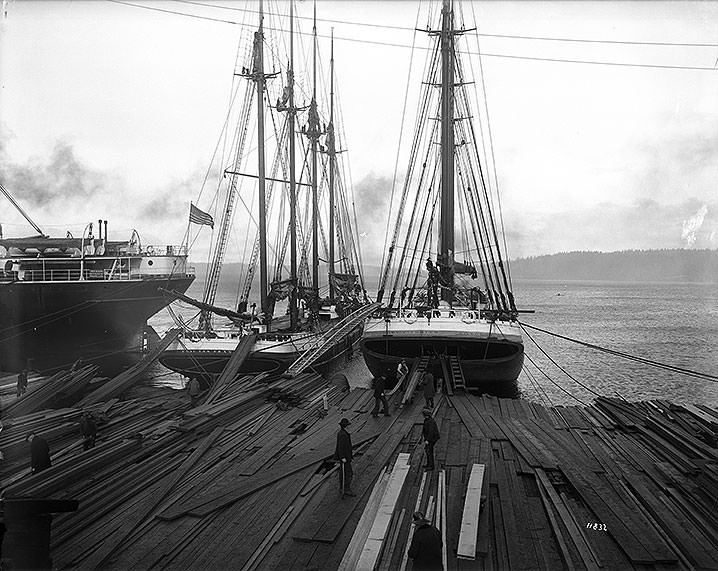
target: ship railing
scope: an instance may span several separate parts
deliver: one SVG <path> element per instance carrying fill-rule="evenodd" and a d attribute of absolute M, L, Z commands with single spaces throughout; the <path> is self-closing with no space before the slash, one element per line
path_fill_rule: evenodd
<path fill-rule="evenodd" d="M 54 269 L 27 269 L 16 271 L 5 271 L 3 277 L 3 281 L 48 282 L 102 281 L 123 281 L 132 279 L 134 277 L 141 277 L 135 273 L 127 270 L 95 269 L 72 269 L 68 268 L 64 269 L 52 268 Z"/>

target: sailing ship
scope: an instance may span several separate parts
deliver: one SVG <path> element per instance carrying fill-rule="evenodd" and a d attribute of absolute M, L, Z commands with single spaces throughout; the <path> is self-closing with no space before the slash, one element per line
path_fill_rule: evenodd
<path fill-rule="evenodd" d="M 237 85 L 237 100 L 241 102 L 229 160 L 220 163 L 223 184 L 217 187 L 223 194 L 221 221 L 213 248 L 202 302 L 182 296 L 182 300 L 199 308 L 197 327 L 178 320 L 184 331 L 180 338 L 163 353 L 159 360 L 166 367 L 184 375 L 208 380 L 222 371 L 238 346 L 251 335 L 252 345 L 240 371 L 283 371 L 301 356 L 313 352 L 314 368 L 322 368 L 347 352 L 360 337 L 367 297 L 363 285 L 358 237 L 355 231 L 355 216 L 342 179 L 341 132 L 335 120 L 333 43 L 330 65 L 330 93 L 328 110 L 321 108 L 317 95 L 317 58 L 316 5 L 314 14 L 311 92 L 307 106 L 297 106 L 294 60 L 294 3 L 290 1 L 288 65 L 276 57 L 279 48 L 272 48 L 274 70 L 265 71 L 265 32 L 285 28 L 282 23 L 264 28 L 264 10 L 260 1 L 258 26 L 242 70 L 236 74 L 245 86 Z M 257 195 L 256 208 L 248 208 L 247 233 L 253 233 L 252 248 L 236 311 L 217 308 L 215 301 L 234 212 L 242 193 L 248 193 L 247 180 Z M 257 128 L 256 175 L 251 164 L 253 158 L 245 148 L 249 129 Z M 257 266 L 259 270 L 259 306 L 249 303 Z M 267 142 L 273 140 L 276 146 L 268 174 L 266 166 Z M 230 318 L 230 325 L 214 325 L 217 314 Z M 265 134 L 265 114 L 272 120 L 270 137 Z M 320 261 L 326 263 L 327 279 L 320 278 Z M 322 225 L 321 211 L 326 215 L 328 226 Z M 303 158 L 297 161 L 297 143 Z M 251 118 L 256 105 L 256 124 Z M 320 259 L 320 241 L 325 257 Z"/>
<path fill-rule="evenodd" d="M 457 43 L 472 31 L 457 23 L 463 12 L 455 8 L 453 0 L 443 0 L 438 28 L 426 30 L 435 43 L 428 53 L 427 76 L 422 85 L 408 168 L 396 215 L 396 222 L 383 262 L 377 296 L 385 305 L 365 323 L 361 346 L 365 361 L 372 374 L 395 378 L 397 366 L 403 358 L 416 370 L 428 369 L 454 387 L 500 391 L 515 382 L 522 368 L 524 349 L 507 263 L 501 241 L 493 192 L 498 192 L 496 176 L 493 190 L 488 170 L 494 163 L 480 158 L 487 147 L 481 141 L 473 120 L 486 110 L 475 104 L 469 87 L 483 84 L 483 80 L 472 81 Z"/>
<path fill-rule="evenodd" d="M 135 230 L 127 241 L 109 240 L 108 220 L 97 220 L 96 234 L 92 223 L 87 224 L 81 237 L 49 237 L 29 217 L 1 184 L 0 191 L 18 210 L 34 228 L 39 235 L 25 238 L 0 238 L 0 371 L 18 371 L 24 368 L 47 369 L 70 365 L 78 358 L 100 362 L 107 372 L 137 357 L 146 345 L 145 327 L 148 319 L 170 302 L 158 289 L 162 285 L 184 293 L 196 277 L 187 266 L 186 248 L 174 245 L 145 245 Z"/>

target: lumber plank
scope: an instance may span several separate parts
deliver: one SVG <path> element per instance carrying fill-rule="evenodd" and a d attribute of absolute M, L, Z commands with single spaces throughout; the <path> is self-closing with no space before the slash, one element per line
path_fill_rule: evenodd
<path fill-rule="evenodd" d="M 401 453 L 398 457 L 392 471 L 385 491 L 378 509 L 376 517 L 370 530 L 356 566 L 357 571 L 372 571 L 378 559 L 380 550 L 385 539 L 394 510 L 409 470 L 409 454 Z"/>
<path fill-rule="evenodd" d="M 606 485 L 597 477 L 576 467 L 570 467 L 564 463 L 561 468 L 563 472 L 601 522 L 607 525 L 609 534 L 615 539 L 632 562 L 646 564 L 652 564 L 658 562 L 675 562 L 676 557 L 662 540 L 639 515 L 636 510 L 620 502 Z"/>
<path fill-rule="evenodd" d="M 483 464 L 473 464 L 467 486 L 464 505 L 457 551 L 457 556 L 469 559 L 475 559 L 480 511 L 480 503 L 485 467 Z"/>
<path fill-rule="evenodd" d="M 599 567 L 590 547 L 580 527 L 578 527 L 543 470 L 539 468 L 536 471 L 537 481 L 539 484 L 539 488 L 543 490 L 550 500 L 551 504 L 555 508 L 568 532 L 582 560 L 584 565 L 588 571 L 598 571 Z"/>
<path fill-rule="evenodd" d="M 370 530 L 379 508 L 380 504 L 389 481 L 390 472 L 386 469 L 380 476 L 374 486 L 347 548 L 338 568 L 337 571 L 354 571 L 356 567 L 358 559 L 362 551 Z"/>
<path fill-rule="evenodd" d="M 399 571 L 405 571 L 408 560 L 408 552 L 410 547 L 410 543 L 416 526 L 412 517 L 406 544 L 400 564 Z M 420 507 L 423 499 L 423 491 L 424 491 L 427 478 L 427 472 L 423 472 L 414 507 L 413 513 L 420 511 Z"/>
<path fill-rule="evenodd" d="M 552 505 L 548 497 L 548 494 L 543 484 L 539 482 L 538 489 L 549 522 L 560 551 L 563 562 L 569 571 L 573 571 L 575 568 L 569 550 L 558 522 L 554 513 L 556 507 Z"/>

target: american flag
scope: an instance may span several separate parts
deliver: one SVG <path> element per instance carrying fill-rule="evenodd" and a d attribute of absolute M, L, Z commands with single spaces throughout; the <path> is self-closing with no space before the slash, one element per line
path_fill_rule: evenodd
<path fill-rule="evenodd" d="M 194 204 L 191 204 L 190 213 L 189 219 L 191 223 L 202 225 L 209 225 L 212 229 L 214 226 L 214 222 L 212 216 L 196 207 Z"/>

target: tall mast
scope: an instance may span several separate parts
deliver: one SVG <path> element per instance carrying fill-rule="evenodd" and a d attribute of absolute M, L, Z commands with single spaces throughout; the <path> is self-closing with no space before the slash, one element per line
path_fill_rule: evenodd
<path fill-rule="evenodd" d="M 439 259 L 443 267 L 442 275 L 450 287 L 442 290 L 441 298 L 451 304 L 453 300 L 453 276 L 454 248 L 454 113 L 454 38 L 452 0 L 443 0 L 441 40 L 442 81 L 441 92 L 441 160 L 442 164 L 440 220 Z"/>
<path fill-rule="evenodd" d="M 297 276 L 297 245 L 296 222 L 296 192 L 295 169 L 295 120 L 294 85 L 294 0 L 290 0 L 290 58 L 288 74 L 289 104 L 289 122 L 288 126 L 289 138 L 290 211 L 290 277 L 293 281 L 292 292 L 290 296 L 290 322 L 292 330 L 296 329 L 298 322 L 298 316 L 297 291 L 298 287 Z"/>
<path fill-rule="evenodd" d="M 314 1 L 313 24 L 313 93 L 310 107 L 308 135 L 311 141 L 312 169 L 312 284 L 313 292 L 318 298 L 319 294 L 319 284 L 318 219 L 317 164 L 317 147 L 320 129 L 319 125 L 316 95 L 317 81 L 316 74 L 317 60 L 316 56 L 317 46 L 316 23 L 316 0 Z"/>
<path fill-rule="evenodd" d="M 267 315 L 268 309 L 268 284 L 266 234 L 266 208 L 265 175 L 264 121 L 264 102 L 265 80 L 263 62 L 263 1 L 260 0 L 259 9 L 259 28 L 255 35 L 255 53 L 254 72 L 257 88 L 258 122 L 257 132 L 258 140 L 258 169 L 259 191 L 259 224 L 260 246 L 260 299 L 261 309 L 265 314 L 267 321 L 271 320 L 271 316 Z"/>
<path fill-rule="evenodd" d="M 333 38 L 333 27 L 331 33 L 330 79 L 330 116 L 326 139 L 329 158 L 329 294 L 330 300 L 334 301 L 334 294 L 333 277 L 335 270 L 334 264 L 335 256 L 334 246 L 335 220 L 334 186 L 335 182 L 336 152 L 334 126 L 333 120 L 334 116 L 334 61 Z"/>

